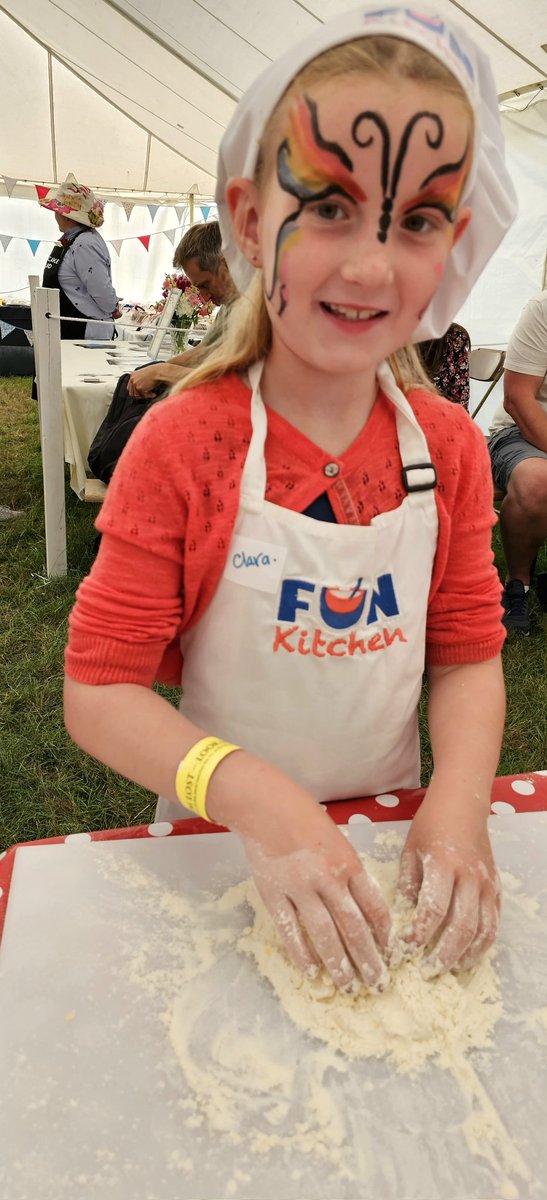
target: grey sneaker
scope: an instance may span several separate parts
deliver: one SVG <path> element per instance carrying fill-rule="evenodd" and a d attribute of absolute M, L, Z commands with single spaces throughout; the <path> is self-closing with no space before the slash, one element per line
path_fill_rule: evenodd
<path fill-rule="evenodd" d="M 0 523 L 5 522 L 20 516 L 23 515 L 23 510 L 12 510 L 6 506 L 0 506 Z"/>
<path fill-rule="evenodd" d="M 529 614 L 528 610 L 529 594 L 521 580 L 515 579 L 508 582 L 503 590 L 502 601 L 505 612 L 502 622 L 507 630 L 516 630 L 525 636 L 529 636 L 530 630 Z"/>

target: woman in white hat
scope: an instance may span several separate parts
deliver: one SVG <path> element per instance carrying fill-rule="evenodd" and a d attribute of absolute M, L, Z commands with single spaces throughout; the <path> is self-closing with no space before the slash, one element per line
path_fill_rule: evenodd
<path fill-rule="evenodd" d="M 417 906 L 405 949 L 428 946 L 431 974 L 474 963 L 494 940 L 500 893 L 486 826 L 501 741 L 504 709 L 500 588 L 491 553 L 492 485 L 485 440 L 462 409 L 434 395 L 408 343 L 442 336 L 515 215 L 514 193 L 506 171 L 494 85 L 486 56 L 451 22 L 403 7 L 349 12 L 320 27 L 261 75 L 237 108 L 221 145 L 217 194 L 225 255 L 242 297 L 231 310 L 226 336 L 182 391 L 148 412 L 118 464 L 97 523 L 103 534 L 99 557 L 77 596 L 67 654 L 66 721 L 73 738 L 88 752 L 161 795 L 160 817 L 177 818 L 176 802 L 240 835 L 258 886 L 293 961 L 305 971 L 321 962 L 339 987 L 385 985 L 390 957 L 390 915 L 354 851 L 317 801 L 373 795 L 419 784 L 418 704 L 424 668 L 429 674 L 429 719 L 435 769 L 402 853 L 400 887 Z M 150 689 L 152 681 L 180 665 L 184 657 L 180 713 Z"/>
<path fill-rule="evenodd" d="M 110 255 L 106 243 L 97 230 L 104 222 L 104 203 L 87 187 L 78 183 L 73 174 L 69 174 L 63 184 L 56 189 L 51 189 L 39 202 L 42 207 L 52 210 L 62 236 L 53 248 L 44 268 L 42 287 L 59 288 L 61 317 L 84 318 L 81 323 L 61 321 L 61 337 L 67 339 L 86 338 L 109 339 L 113 336 L 114 326 L 95 323 L 92 318 L 103 320 L 119 315 L 118 300 L 112 284 Z"/>

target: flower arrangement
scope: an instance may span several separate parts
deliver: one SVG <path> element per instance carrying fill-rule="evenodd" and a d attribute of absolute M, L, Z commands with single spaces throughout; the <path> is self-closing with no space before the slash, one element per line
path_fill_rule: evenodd
<path fill-rule="evenodd" d="M 206 302 L 185 274 L 169 274 L 165 276 L 162 288 L 162 299 L 154 306 L 157 313 L 161 313 L 171 290 L 175 288 L 182 291 L 172 321 L 177 351 L 182 352 L 186 347 L 187 331 L 200 321 L 211 316 L 215 307 L 211 301 Z"/>

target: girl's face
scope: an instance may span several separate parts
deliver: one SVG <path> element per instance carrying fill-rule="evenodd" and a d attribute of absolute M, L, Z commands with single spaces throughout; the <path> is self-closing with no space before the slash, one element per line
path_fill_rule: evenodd
<path fill-rule="evenodd" d="M 464 104 L 435 86 L 399 79 L 396 86 L 378 76 L 354 77 L 313 86 L 288 102 L 264 181 L 259 189 L 248 181 L 232 181 L 228 192 L 240 246 L 249 259 L 262 265 L 274 347 L 277 353 L 319 370 L 343 375 L 368 371 L 409 340 L 438 286 L 451 248 L 469 223 L 469 211 L 457 207 L 471 159 L 472 133 Z"/>

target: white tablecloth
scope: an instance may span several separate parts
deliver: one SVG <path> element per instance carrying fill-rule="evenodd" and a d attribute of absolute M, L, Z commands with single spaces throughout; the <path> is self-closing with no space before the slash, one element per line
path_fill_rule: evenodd
<path fill-rule="evenodd" d="M 61 359 L 64 429 L 64 455 L 71 468 L 70 477 L 71 486 L 79 497 L 83 499 L 86 479 L 89 474 L 87 456 L 92 441 L 108 410 L 118 378 L 123 374 L 149 362 L 149 344 L 155 332 L 153 328 L 142 330 L 129 329 L 125 325 L 122 337 L 112 341 L 96 342 L 90 340 L 86 342 L 61 340 Z M 167 331 L 157 358 L 166 359 L 176 352 L 176 347 L 169 341 L 171 331 Z M 206 326 L 189 331 L 189 345 L 198 344 L 206 331 Z"/>
<path fill-rule="evenodd" d="M 63 415 L 64 419 L 64 449 L 65 461 L 70 464 L 70 485 L 79 497 L 83 498 L 86 478 L 89 473 L 87 457 L 91 443 L 108 410 L 117 381 L 121 375 L 149 361 L 145 349 L 128 342 L 113 341 L 101 343 L 62 340 L 61 347 Z"/>

